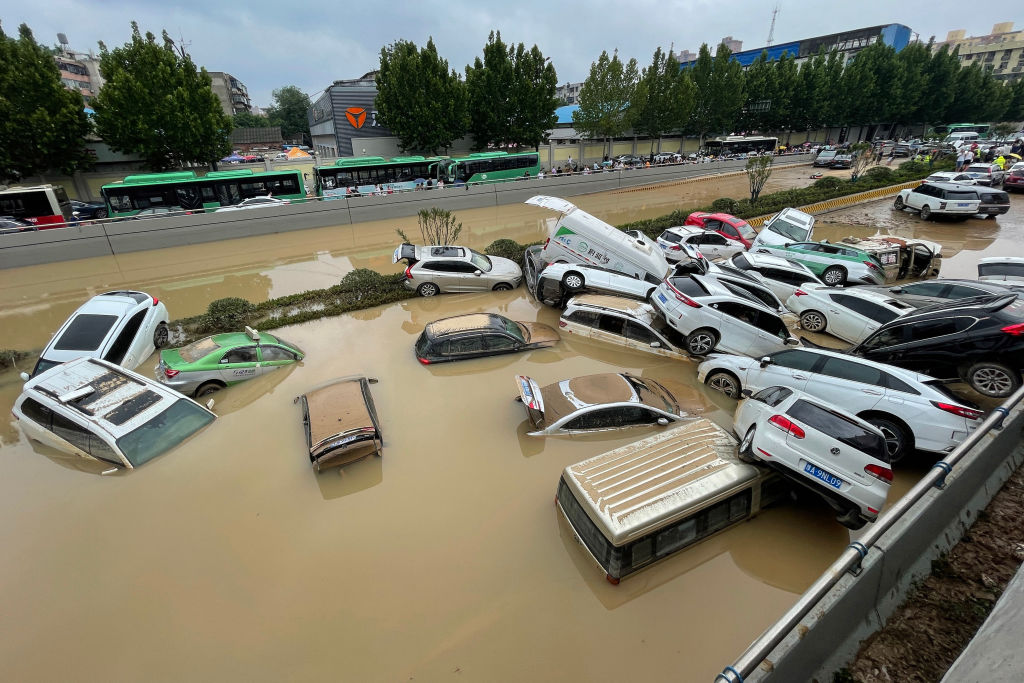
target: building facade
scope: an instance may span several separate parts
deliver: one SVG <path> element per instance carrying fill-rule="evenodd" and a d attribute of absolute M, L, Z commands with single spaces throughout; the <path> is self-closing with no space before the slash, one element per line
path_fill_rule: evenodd
<path fill-rule="evenodd" d="M 959 57 L 962 65 L 979 64 L 984 68 L 991 68 L 993 76 L 1000 80 L 1015 82 L 1024 76 L 1024 30 L 1013 31 L 1014 22 L 1002 22 L 994 25 L 991 33 L 987 35 L 966 37 L 963 28 L 949 32 L 945 41 L 933 44 L 933 49 L 937 50 L 946 45 L 950 51 L 959 48 Z"/>
<path fill-rule="evenodd" d="M 584 83 L 580 82 L 578 83 L 568 83 L 557 86 L 555 95 L 556 99 L 567 105 L 579 104 L 579 95 Z"/>
<path fill-rule="evenodd" d="M 59 54 L 53 57 L 60 73 L 61 81 L 65 88 L 80 93 L 87 104 L 95 97 L 104 82 L 99 71 L 99 58 L 91 53 L 81 53 L 73 51 L 63 46 Z"/>
<path fill-rule="evenodd" d="M 229 116 L 244 112 L 248 113 L 253 110 L 246 86 L 240 81 L 229 73 L 210 71 L 209 75 L 211 78 L 213 91 L 217 96 L 221 103 L 223 111 Z"/>

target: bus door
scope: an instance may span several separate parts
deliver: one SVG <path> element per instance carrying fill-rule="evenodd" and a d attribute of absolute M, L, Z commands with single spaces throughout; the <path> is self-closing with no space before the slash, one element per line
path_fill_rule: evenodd
<path fill-rule="evenodd" d="M 237 183 L 223 182 L 216 185 L 217 198 L 221 206 L 229 206 L 237 204 L 241 202 L 240 192 Z"/>
<path fill-rule="evenodd" d="M 202 196 L 198 187 L 193 185 L 180 186 L 176 188 L 176 204 L 186 211 L 201 211 L 203 208 Z"/>

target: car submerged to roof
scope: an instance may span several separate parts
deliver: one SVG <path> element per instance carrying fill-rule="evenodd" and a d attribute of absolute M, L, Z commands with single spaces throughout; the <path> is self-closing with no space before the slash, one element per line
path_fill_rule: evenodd
<path fill-rule="evenodd" d="M 424 365 L 519 352 L 553 346 L 560 338 L 558 332 L 549 326 L 539 323 L 513 321 L 501 315 L 485 313 L 476 313 L 440 319 L 427 324 L 415 344 L 415 354 L 418 361 Z"/>
<path fill-rule="evenodd" d="M 631 349 L 678 359 L 689 359 L 688 355 L 684 349 L 685 339 L 667 323 L 650 304 L 621 297 L 588 294 L 570 298 L 559 320 L 560 329 L 564 332 L 624 346 Z"/>
<path fill-rule="evenodd" d="M 355 376 L 337 379 L 295 398 L 294 402 L 301 404 L 304 429 L 310 462 L 318 473 L 324 468 L 348 464 L 373 455 L 381 455 L 383 438 L 369 385 L 378 381 L 364 376 Z"/>
<path fill-rule="evenodd" d="M 161 351 L 160 360 L 155 369 L 156 380 L 189 396 L 201 397 L 238 383 L 264 375 L 281 367 L 291 365 L 304 359 L 305 355 L 300 348 L 276 335 L 258 332 L 247 326 L 244 332 L 232 332 L 210 336 L 183 347 Z"/>
<path fill-rule="evenodd" d="M 157 298 L 143 292 L 128 290 L 114 290 L 95 296 L 78 308 L 57 331 L 41 353 L 31 376 L 35 376 L 63 362 L 82 357 L 101 358 L 130 370 L 136 368 L 156 349 L 166 346 L 169 337 L 167 308 Z M 22 379 L 29 379 L 23 372 Z"/>
<path fill-rule="evenodd" d="M 508 259 L 495 256 L 487 256 L 467 247 L 451 245 L 418 246 L 406 243 L 396 248 L 391 262 L 396 263 L 404 259 L 408 264 L 405 273 L 404 286 L 422 296 L 433 296 L 443 292 L 506 291 L 516 288 L 522 280 L 522 271 L 516 263 Z"/>
<path fill-rule="evenodd" d="M 660 425 L 665 426 L 686 416 L 674 395 L 665 387 L 653 379 L 641 378 L 625 373 L 605 373 L 567 379 L 542 387 L 529 377 L 521 375 L 516 378 L 519 395 L 515 398 L 525 406 L 533 430 L 527 433 L 531 436 L 565 435 L 577 432 L 603 431 L 628 427 Z"/>
<path fill-rule="evenodd" d="M 52 368 L 28 380 L 11 411 L 28 437 L 67 453 L 92 459 L 124 469 L 134 469 L 173 448 L 214 421 L 216 415 L 206 408 L 167 387 L 102 359 L 82 357 Z"/>

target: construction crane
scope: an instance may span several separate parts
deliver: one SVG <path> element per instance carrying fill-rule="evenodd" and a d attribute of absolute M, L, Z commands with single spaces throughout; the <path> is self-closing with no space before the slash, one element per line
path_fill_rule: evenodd
<path fill-rule="evenodd" d="M 779 7 L 777 4 L 772 11 L 772 16 L 769 34 L 766 42 L 766 46 L 769 47 L 773 44 L 774 36 L 774 30 L 776 21 L 776 17 L 779 11 Z"/>

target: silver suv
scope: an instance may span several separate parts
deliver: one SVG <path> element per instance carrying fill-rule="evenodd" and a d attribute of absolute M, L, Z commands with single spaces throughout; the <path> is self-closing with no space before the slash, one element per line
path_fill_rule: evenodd
<path fill-rule="evenodd" d="M 408 266 L 405 271 L 405 287 L 416 292 L 421 296 L 433 296 L 443 292 L 499 291 L 515 289 L 522 280 L 522 271 L 516 263 L 508 259 L 485 255 L 463 246 L 451 245 L 417 246 L 403 243 L 393 253 L 393 264 L 406 259 Z"/>

